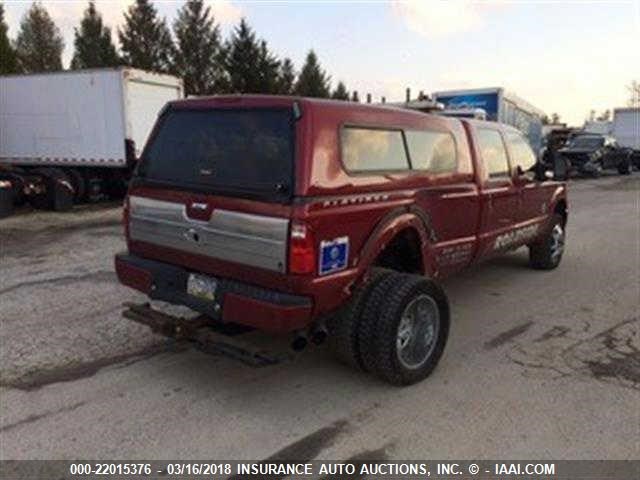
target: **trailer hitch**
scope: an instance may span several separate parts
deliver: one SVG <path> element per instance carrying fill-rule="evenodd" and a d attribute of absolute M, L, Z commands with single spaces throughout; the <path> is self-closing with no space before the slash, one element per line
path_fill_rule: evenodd
<path fill-rule="evenodd" d="M 216 326 L 221 327 L 204 314 L 192 319 L 171 315 L 152 308 L 149 303 L 137 304 L 128 302 L 123 305 L 126 309 L 121 313 L 124 317 L 150 327 L 153 332 L 172 338 L 193 343 L 195 347 L 206 353 L 225 356 L 239 361 L 247 365 L 255 367 L 261 367 L 280 363 L 284 358 L 280 356 L 271 354 L 252 344 L 219 332 L 215 330 Z"/>

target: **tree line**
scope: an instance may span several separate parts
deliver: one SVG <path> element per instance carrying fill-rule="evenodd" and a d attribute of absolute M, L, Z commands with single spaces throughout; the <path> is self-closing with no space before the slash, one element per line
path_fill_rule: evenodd
<path fill-rule="evenodd" d="M 171 30 L 165 18 L 160 18 L 152 0 L 136 0 L 124 13 L 124 25 L 117 30 L 120 47 L 119 52 L 112 39 L 111 29 L 105 25 L 93 1 L 89 2 L 78 27 L 74 28 L 74 52 L 69 69 L 79 69 L 126 66 L 176 75 L 183 79 L 186 95 L 206 95 L 218 93 L 244 93 L 287 94 L 358 101 L 357 91 L 350 96 L 344 83 L 340 82 L 331 90 L 331 78 L 322 67 L 314 51 L 310 50 L 301 69 L 297 71 L 291 59 L 279 57 L 270 50 L 266 40 L 260 38 L 243 17 L 226 40 L 222 38 L 220 28 L 209 7 L 200 0 L 188 0 L 178 11 Z M 14 41 L 8 38 L 8 27 L 4 18 L 4 7 L 0 2 L 0 74 L 45 72 L 62 70 L 63 37 L 42 3 L 34 2 L 21 20 L 19 30 Z"/>

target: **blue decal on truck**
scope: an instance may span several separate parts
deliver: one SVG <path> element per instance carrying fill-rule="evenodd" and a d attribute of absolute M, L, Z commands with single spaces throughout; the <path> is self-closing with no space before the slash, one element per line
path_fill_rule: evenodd
<path fill-rule="evenodd" d="M 348 266 L 349 246 L 349 238 L 346 236 L 330 240 L 320 242 L 319 274 L 323 275 L 339 271 L 344 269 Z"/>

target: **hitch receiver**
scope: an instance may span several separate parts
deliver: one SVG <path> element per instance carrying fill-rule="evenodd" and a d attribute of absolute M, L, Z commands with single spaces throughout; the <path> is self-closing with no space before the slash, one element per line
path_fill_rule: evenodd
<path fill-rule="evenodd" d="M 126 309 L 121 313 L 124 317 L 148 326 L 156 333 L 169 337 L 194 343 L 195 347 L 204 352 L 229 357 L 251 366 L 258 367 L 279 364 L 282 359 L 272 355 L 247 342 L 214 331 L 215 323 L 208 317 L 201 315 L 193 319 L 175 316 L 153 309 L 149 303 L 137 304 L 128 302 L 123 305 Z"/>

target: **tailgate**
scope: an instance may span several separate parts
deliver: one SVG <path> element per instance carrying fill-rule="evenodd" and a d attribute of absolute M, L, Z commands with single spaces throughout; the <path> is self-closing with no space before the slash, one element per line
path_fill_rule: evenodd
<path fill-rule="evenodd" d="M 207 200 L 168 201 L 132 194 L 129 198 L 129 236 L 131 240 L 138 241 L 170 248 L 191 254 L 196 254 L 245 265 L 283 273 L 286 269 L 287 241 L 289 222 L 288 218 L 236 211 L 214 206 L 215 201 Z"/>

